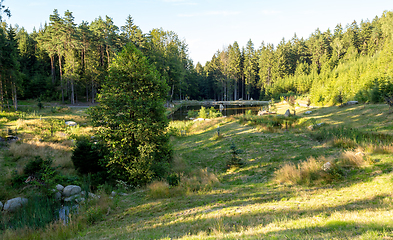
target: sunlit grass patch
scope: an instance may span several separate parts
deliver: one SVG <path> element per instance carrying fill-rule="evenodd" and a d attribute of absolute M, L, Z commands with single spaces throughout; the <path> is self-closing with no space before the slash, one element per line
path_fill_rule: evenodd
<path fill-rule="evenodd" d="M 29 140 L 25 142 L 17 142 L 11 143 L 9 147 L 8 154 L 17 164 L 18 173 L 20 172 L 24 165 L 35 156 L 39 156 L 43 159 L 53 159 L 52 167 L 58 167 L 62 171 L 67 172 L 74 171 L 74 167 L 71 160 L 73 143 L 71 140 L 64 140 L 59 143 L 47 142 L 43 142 L 35 140 Z"/>
<path fill-rule="evenodd" d="M 346 175 L 345 171 L 350 169 L 359 168 L 367 164 L 361 152 L 345 151 L 337 157 L 332 156 L 328 158 L 321 156 L 317 158 L 309 157 L 306 161 L 302 161 L 296 165 L 292 162 L 285 164 L 275 171 L 275 180 L 280 183 L 301 184 L 309 185 L 321 183 L 321 181 L 329 182 L 341 179 Z"/>

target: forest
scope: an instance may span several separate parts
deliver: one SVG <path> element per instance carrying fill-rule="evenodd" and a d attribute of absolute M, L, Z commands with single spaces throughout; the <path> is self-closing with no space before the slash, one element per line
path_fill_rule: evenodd
<path fill-rule="evenodd" d="M 134 19 L 129 15 L 123 26 L 116 26 L 110 16 L 100 17 L 91 22 L 75 23 L 73 13 L 67 10 L 63 16 L 55 9 L 49 17 L 48 23 L 29 34 L 22 26 L 12 26 L 3 21 L 0 30 L 0 96 L 1 106 L 17 107 L 17 99 L 36 99 L 74 104 L 81 101 L 94 103 L 107 74 L 110 61 L 127 43 L 132 42 L 148 59 L 165 79 L 170 87 L 166 101 L 191 99 L 196 100 L 208 99 L 223 100 L 253 99 L 268 100 L 293 95 L 306 95 L 314 105 L 333 105 L 340 96 L 343 100 L 356 100 L 364 102 L 382 102 L 383 97 L 392 93 L 392 54 L 393 12 L 386 11 L 372 20 L 364 20 L 359 24 L 355 21 L 345 27 L 338 23 L 334 30 L 327 29 L 324 33 L 317 29 L 307 39 L 299 38 L 295 34 L 291 40 L 282 39 L 277 46 L 262 42 L 259 47 L 249 40 L 246 46 L 241 46 L 236 42 L 214 53 L 211 59 L 203 65 L 199 62 L 195 64 L 189 56 L 187 43 L 173 31 L 157 28 L 145 33 L 134 23 Z"/>
<path fill-rule="evenodd" d="M 0 2 L 0 169 L 0 239 L 287 239 L 392 239 L 393 125 L 393 12 L 386 11 L 373 19 L 337 26 L 324 32 L 317 29 L 306 39 L 294 36 L 275 45 L 263 42 L 257 47 L 251 39 L 242 47 L 236 41 L 212 54 L 211 61 L 194 63 L 189 54 L 187 42 L 173 31 L 155 28 L 146 33 L 128 15 L 123 26 L 116 26 L 111 16 L 97 17 L 94 21 L 77 23 L 71 11 L 60 13 L 55 9 L 45 24 L 29 33 L 22 26 L 6 24 L 12 12 Z M 230 105 L 223 103 L 217 110 L 206 101 L 197 102 L 188 100 L 236 101 L 235 105 L 252 105 L 243 114 L 229 115 L 222 110 Z M 182 107 L 187 115 L 186 120 L 175 120 L 168 115 Z M 202 105 L 199 110 L 190 110 L 193 104 Z"/>

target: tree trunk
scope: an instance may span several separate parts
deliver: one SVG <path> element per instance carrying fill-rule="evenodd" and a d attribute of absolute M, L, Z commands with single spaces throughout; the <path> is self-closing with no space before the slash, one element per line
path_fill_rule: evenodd
<path fill-rule="evenodd" d="M 59 54 L 59 65 L 60 75 L 61 91 L 62 99 L 62 103 L 64 103 L 64 89 L 62 75 L 62 66 L 61 61 L 61 57 Z"/>
<path fill-rule="evenodd" d="M 1 111 L 3 111 L 4 103 L 3 87 L 3 82 L 4 81 L 0 80 L 0 95 L 1 107 Z M 1 76 L 0 74 L 0 78 L 1 80 Z"/>
<path fill-rule="evenodd" d="M 95 104 L 94 103 L 95 99 L 94 93 L 95 95 L 94 86 L 94 82 L 92 78 L 91 87 L 91 103 Z"/>
<path fill-rule="evenodd" d="M 89 98 L 88 89 L 88 85 L 86 82 L 86 102 L 89 102 Z"/>
<path fill-rule="evenodd" d="M 236 101 L 237 97 L 236 99 L 237 95 L 236 97 L 237 93 L 237 82 L 235 78 L 234 80 L 234 101 Z"/>
<path fill-rule="evenodd" d="M 13 97 L 12 95 L 13 101 L 13 102 L 15 110 L 16 111 L 18 110 L 17 97 L 17 91 L 15 83 L 13 82 L 12 86 L 13 92 Z"/>
<path fill-rule="evenodd" d="M 74 80 L 72 79 L 70 80 L 71 90 L 71 104 L 74 105 L 75 103 L 74 88 Z"/>
<path fill-rule="evenodd" d="M 54 60 L 54 56 L 52 56 L 54 55 L 50 56 L 51 66 L 51 73 L 53 87 L 55 84 L 55 73 Z"/>
<path fill-rule="evenodd" d="M 171 96 L 171 102 L 173 100 L 174 88 L 174 84 L 172 85 Z"/>

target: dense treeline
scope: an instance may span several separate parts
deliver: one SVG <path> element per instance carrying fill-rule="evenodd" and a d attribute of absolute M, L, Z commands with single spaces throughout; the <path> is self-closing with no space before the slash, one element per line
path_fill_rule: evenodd
<path fill-rule="evenodd" d="M 288 41 L 283 40 L 275 47 L 271 44 L 262 43 L 259 49 L 255 49 L 251 40 L 240 50 L 237 42 L 216 53 L 203 69 L 207 87 L 204 96 L 225 100 L 231 100 L 241 98 L 246 99 L 252 98 L 268 99 L 290 94 L 308 94 L 314 104 L 334 104 L 340 96 L 343 100 L 355 100 L 378 102 L 383 100 L 383 96 L 393 94 L 392 67 L 392 54 L 393 12 L 384 12 L 380 18 L 377 17 L 371 21 L 362 21 L 359 26 L 355 21 L 344 28 L 339 23 L 332 33 L 330 29 L 323 33 L 318 29 L 307 39 L 299 39 L 296 35 Z"/>
<path fill-rule="evenodd" d="M 182 98 L 186 88 L 187 79 L 194 79 L 196 74 L 193 68 L 193 64 L 188 55 L 186 42 L 180 40 L 176 33 L 155 28 L 146 34 L 141 31 L 139 27 L 135 25 L 131 15 L 126 19 L 125 25 L 120 27 L 116 26 L 110 17 L 99 17 L 90 23 L 84 21 L 77 25 L 71 11 L 66 11 L 62 17 L 56 9 L 49 18 L 49 23 L 29 34 L 23 27 L 8 25 L 2 21 L 0 32 L 0 46 L 1 50 L 0 63 L 0 100 L 3 106 L 12 101 L 17 108 L 17 98 L 28 99 L 59 100 L 63 102 L 67 101 L 72 104 L 79 100 L 94 102 L 97 94 L 107 75 L 109 64 L 115 56 L 127 43 L 131 42 L 137 46 L 166 80 L 171 89 L 168 93 L 168 100 L 175 98 Z"/>
<path fill-rule="evenodd" d="M 370 21 L 362 21 L 359 25 L 356 21 L 344 27 L 340 23 L 334 29 L 321 32 L 318 28 L 307 40 L 296 36 L 287 41 L 283 39 L 277 46 L 263 43 L 257 49 L 251 39 L 244 48 L 236 42 L 216 52 L 204 66 L 200 63 L 194 65 L 188 54 L 188 46 L 176 33 L 158 28 L 144 34 L 129 15 L 124 25 L 118 28 L 110 17 L 99 17 L 90 23 L 84 21 L 76 25 L 71 11 L 66 11 L 62 17 L 55 9 L 49 18 L 49 23 L 30 33 L 20 26 L 10 26 L 1 21 L 0 38 L 0 96 L 1 106 L 17 106 L 17 98 L 67 101 L 72 104 L 80 100 L 94 102 L 107 74 L 109 64 L 113 58 L 127 43 L 132 42 L 148 59 L 165 79 L 169 87 L 167 100 L 186 99 L 214 99 L 221 100 L 254 99 L 268 99 L 292 94 L 301 95 L 306 94 L 314 104 L 333 104 L 339 99 L 379 102 L 383 100 L 383 96 L 393 94 L 392 69 L 392 54 L 393 12 L 386 12 Z"/>

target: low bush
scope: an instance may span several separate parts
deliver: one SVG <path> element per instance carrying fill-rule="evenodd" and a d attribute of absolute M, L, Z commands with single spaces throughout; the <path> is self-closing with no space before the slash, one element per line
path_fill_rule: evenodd
<path fill-rule="evenodd" d="M 170 187 L 168 183 L 164 181 L 155 181 L 151 183 L 147 185 L 147 187 L 149 191 L 149 197 L 152 198 L 165 198 L 170 196 Z"/>
<path fill-rule="evenodd" d="M 79 174 L 84 175 L 91 174 L 91 184 L 94 188 L 108 180 L 109 176 L 106 166 L 108 161 L 105 159 L 106 149 L 104 145 L 97 141 L 94 141 L 86 137 L 80 138 L 77 142 L 76 147 L 73 151 L 71 159 L 75 168 Z"/>
<path fill-rule="evenodd" d="M 234 145 L 233 141 L 230 147 L 230 150 L 231 158 L 228 160 L 226 165 L 227 169 L 229 169 L 233 167 L 241 167 L 245 164 L 244 163 L 240 157 L 238 155 L 244 152 L 243 151 L 243 150 L 237 148 L 235 144 Z"/>
<path fill-rule="evenodd" d="M 165 198 L 184 195 L 202 191 L 208 191 L 219 184 L 219 181 L 215 174 L 210 172 L 206 169 L 198 169 L 186 174 L 178 174 L 178 183 L 176 186 L 172 186 L 166 181 L 161 180 L 152 182 L 146 186 L 149 191 L 148 196 L 153 199 L 160 198 Z"/>

